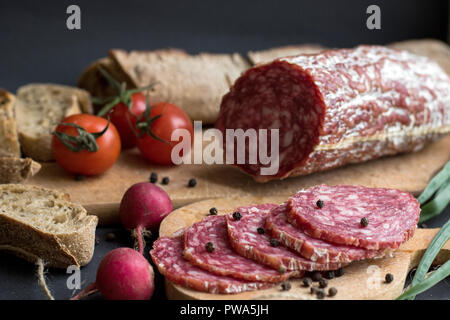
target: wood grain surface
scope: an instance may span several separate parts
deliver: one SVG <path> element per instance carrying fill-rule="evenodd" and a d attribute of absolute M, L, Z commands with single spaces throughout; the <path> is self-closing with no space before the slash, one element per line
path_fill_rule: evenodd
<path fill-rule="evenodd" d="M 77 181 L 74 176 L 66 172 L 57 163 L 42 163 L 41 171 L 27 183 L 55 189 L 68 193 L 74 202 L 80 203 L 86 207 L 90 214 L 98 215 L 102 225 L 118 222 L 118 206 L 123 195 L 127 188 L 138 182 L 147 181 L 152 171 L 158 172 L 160 181 L 165 175 L 171 179 L 169 185 L 160 186 L 167 191 L 173 201 L 174 207 L 178 207 L 201 200 L 222 197 L 253 196 L 285 196 L 292 195 L 301 188 L 323 183 L 332 185 L 339 184 L 356 184 L 371 187 L 381 187 L 396 188 L 416 194 L 423 190 L 431 178 L 450 158 L 450 135 L 428 146 L 423 150 L 419 152 L 383 158 L 361 164 L 351 165 L 333 170 L 301 177 L 290 178 L 280 181 L 273 181 L 263 184 L 258 183 L 234 167 L 223 165 L 185 165 L 169 167 L 164 167 L 152 165 L 141 157 L 136 149 L 123 152 L 115 165 L 103 175 L 95 177 L 86 177 L 81 181 Z M 190 178 L 197 178 L 197 187 L 192 188 L 186 187 Z"/>
<path fill-rule="evenodd" d="M 345 272 L 344 276 L 337 278 L 328 281 L 328 287 L 336 287 L 339 293 L 334 297 L 325 299 L 358 299 L 394 299 L 402 293 L 407 274 L 412 268 L 417 266 L 428 245 L 439 229 L 417 229 L 414 237 L 404 244 L 390 257 L 378 259 L 370 259 L 352 263 L 344 268 Z M 244 197 L 242 198 L 232 198 L 207 200 L 191 204 L 174 211 L 162 223 L 160 229 L 160 236 L 169 236 L 179 229 L 188 227 L 207 215 L 210 207 L 216 207 L 220 214 L 231 212 L 238 206 L 263 203 L 281 203 L 287 199 L 283 197 Z M 241 299 L 297 299 L 301 300 L 308 299 L 315 299 L 315 295 L 311 295 L 309 289 L 301 286 L 300 279 L 291 280 L 292 289 L 288 291 L 281 291 L 280 285 L 269 289 L 235 294 L 212 294 L 200 292 L 184 288 L 166 281 L 166 294 L 169 299 L 194 299 L 198 300 L 209 299 L 224 299 L 228 300 Z M 450 240 L 441 250 L 435 261 L 436 264 L 440 264 L 450 259 Z M 384 282 L 384 278 L 387 273 L 393 274 L 395 280 L 388 284 Z"/>

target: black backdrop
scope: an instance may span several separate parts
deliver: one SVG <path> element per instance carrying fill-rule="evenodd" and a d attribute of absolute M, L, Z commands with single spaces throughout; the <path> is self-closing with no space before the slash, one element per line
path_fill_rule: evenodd
<path fill-rule="evenodd" d="M 103 0 L 47 0 L 43 1 L 29 0 L 0 0 L 0 87 L 12 90 L 25 83 L 47 81 L 74 85 L 83 68 L 95 59 L 106 55 L 109 48 L 116 47 L 130 49 L 153 49 L 167 47 L 180 47 L 192 53 L 201 51 L 220 52 L 245 52 L 249 50 L 296 43 L 319 43 L 329 46 L 340 47 L 353 46 L 360 43 L 375 43 L 380 44 L 405 39 L 430 37 L 447 40 L 448 1 L 410 0 L 373 1 L 364 0 L 344 1 L 318 0 L 298 1 L 254 0 L 250 1 L 240 0 L 213 1 L 201 0 L 123 0 L 119 1 Z M 66 7 L 71 4 L 79 4 L 82 14 L 82 30 L 70 32 L 66 27 Z M 367 30 L 366 25 L 366 9 L 372 3 L 381 7 L 382 30 Z"/>

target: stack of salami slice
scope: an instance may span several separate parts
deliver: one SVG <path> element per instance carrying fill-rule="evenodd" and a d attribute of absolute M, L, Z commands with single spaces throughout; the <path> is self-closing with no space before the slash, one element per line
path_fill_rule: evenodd
<path fill-rule="evenodd" d="M 289 279 L 301 277 L 307 271 L 317 271 L 334 270 L 363 259 L 383 257 L 387 252 L 391 252 L 413 236 L 420 214 L 420 207 L 416 199 L 408 193 L 397 190 L 344 185 L 336 186 L 319 185 L 299 192 L 280 205 L 272 204 L 264 204 L 236 208 L 235 212 L 224 215 L 209 216 L 188 228 L 177 232 L 173 237 L 161 237 L 155 243 L 150 255 L 160 272 L 170 281 L 182 286 L 205 292 L 216 293 L 235 293 L 266 288 Z"/>

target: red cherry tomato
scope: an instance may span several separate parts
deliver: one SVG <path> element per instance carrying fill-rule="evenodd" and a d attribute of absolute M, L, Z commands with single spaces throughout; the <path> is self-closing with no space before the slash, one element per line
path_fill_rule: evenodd
<path fill-rule="evenodd" d="M 74 151 L 69 148 L 54 134 L 52 141 L 52 148 L 56 160 L 63 168 L 72 173 L 84 175 L 97 175 L 102 173 L 109 169 L 117 160 L 119 156 L 121 148 L 121 144 L 119 134 L 114 125 L 110 123 L 108 129 L 99 137 L 94 139 L 99 149 L 95 152 L 84 149 L 80 151 Z M 75 124 L 82 128 L 88 133 L 98 133 L 103 131 L 108 124 L 107 120 L 97 116 L 86 114 L 77 114 L 65 118 L 57 127 L 55 131 L 73 137 L 79 137 L 78 129 L 72 126 L 63 125 L 67 123 Z M 71 143 L 72 147 L 77 144 Z"/>
<path fill-rule="evenodd" d="M 152 134 L 169 143 L 160 142 L 146 133 L 140 136 L 137 140 L 137 146 L 144 157 L 154 163 L 162 165 L 169 165 L 173 164 L 171 157 L 171 153 L 173 148 L 179 141 L 171 141 L 172 132 L 176 129 L 185 129 L 189 131 L 192 145 L 194 129 L 192 122 L 188 115 L 183 110 L 177 106 L 169 103 L 163 103 L 162 102 L 154 105 L 150 110 L 150 118 L 153 118 L 161 114 L 161 117 L 152 122 L 150 127 Z M 139 118 L 138 122 L 143 121 L 143 113 Z"/>
<path fill-rule="evenodd" d="M 121 102 L 114 106 L 109 114 L 111 122 L 114 124 L 119 133 L 123 149 L 134 147 L 136 146 L 136 134 L 133 130 L 136 121 L 136 117 L 145 111 L 146 107 L 146 96 L 142 93 L 138 92 L 131 95 L 131 109 L 125 103 Z"/>

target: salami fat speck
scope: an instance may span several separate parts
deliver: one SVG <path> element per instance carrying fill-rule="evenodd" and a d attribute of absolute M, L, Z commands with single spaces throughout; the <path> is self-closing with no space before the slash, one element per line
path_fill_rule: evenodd
<path fill-rule="evenodd" d="M 226 216 L 209 216 L 188 228 L 185 233 L 185 244 L 184 257 L 193 264 L 203 269 L 218 275 L 231 276 L 238 279 L 243 279 L 249 281 L 260 281 L 274 283 L 284 281 L 292 277 L 300 277 L 303 273 L 299 271 L 287 271 L 282 273 L 274 269 L 239 255 L 232 248 L 228 238 Z M 213 250 L 207 248 L 208 243 L 212 243 Z"/>
<path fill-rule="evenodd" d="M 418 202 L 411 194 L 394 189 L 372 188 L 358 186 L 342 185 L 334 186 L 320 185 L 299 192 L 288 200 L 288 221 L 304 230 L 310 236 L 334 243 L 346 244 L 373 250 L 388 248 L 396 248 L 413 236 L 420 216 L 420 206 Z M 319 199 L 323 204 L 322 209 L 316 205 Z M 362 221 L 363 217 L 369 221 L 365 227 Z"/>
<path fill-rule="evenodd" d="M 302 55 L 278 59 L 270 63 L 259 65 L 248 70 L 237 80 L 222 100 L 219 117 L 215 125 L 226 136 L 227 129 L 254 129 L 259 132 L 263 129 L 279 129 L 279 169 L 276 174 L 264 175 L 260 169 L 270 166 L 255 148 L 263 141 L 256 135 L 256 140 L 245 144 L 245 162 L 239 164 L 237 154 L 239 148 L 238 139 L 227 139 L 224 145 L 226 153 L 235 154 L 234 164 L 260 182 L 307 174 L 337 167 L 350 163 L 358 163 L 389 155 L 420 150 L 428 143 L 450 132 L 450 80 L 446 73 L 434 62 L 424 57 L 379 46 L 360 46 L 353 49 L 330 50 L 314 55 Z M 272 150 L 271 131 L 267 138 L 268 150 Z M 257 153 L 257 162 L 250 161 L 252 153 Z"/>
<path fill-rule="evenodd" d="M 174 237 L 162 237 L 155 241 L 153 248 L 150 253 L 153 261 L 157 267 L 161 274 L 165 276 L 167 280 L 179 285 L 199 291 L 217 294 L 231 294 L 268 288 L 273 284 L 258 282 L 251 282 L 230 277 L 216 275 L 199 268 L 193 265 L 183 258 L 184 243 L 183 242 L 183 235 Z"/>
<path fill-rule="evenodd" d="M 241 220 L 235 220 L 231 214 L 226 216 L 227 220 L 228 234 L 232 246 L 239 254 L 252 259 L 260 263 L 265 264 L 277 269 L 286 270 L 301 270 L 310 271 L 333 270 L 343 267 L 343 263 L 320 263 L 312 261 L 285 247 L 281 243 L 277 246 L 271 245 L 271 236 L 270 231 L 264 229 L 267 216 L 269 215 L 270 210 L 277 207 L 277 205 L 265 204 L 263 205 L 241 207 L 237 209 L 242 215 Z M 287 207 L 284 204 L 283 208 Z"/>
<path fill-rule="evenodd" d="M 338 263 L 348 263 L 359 260 L 384 256 L 383 251 L 369 250 L 352 246 L 345 245 L 341 245 L 310 237 L 299 228 L 295 227 L 287 221 L 287 217 L 288 205 L 285 203 L 273 209 L 272 209 L 266 220 L 266 228 L 271 233 L 272 237 L 278 240 L 284 245 L 299 253 L 306 258 L 319 263 L 325 264 Z"/>

